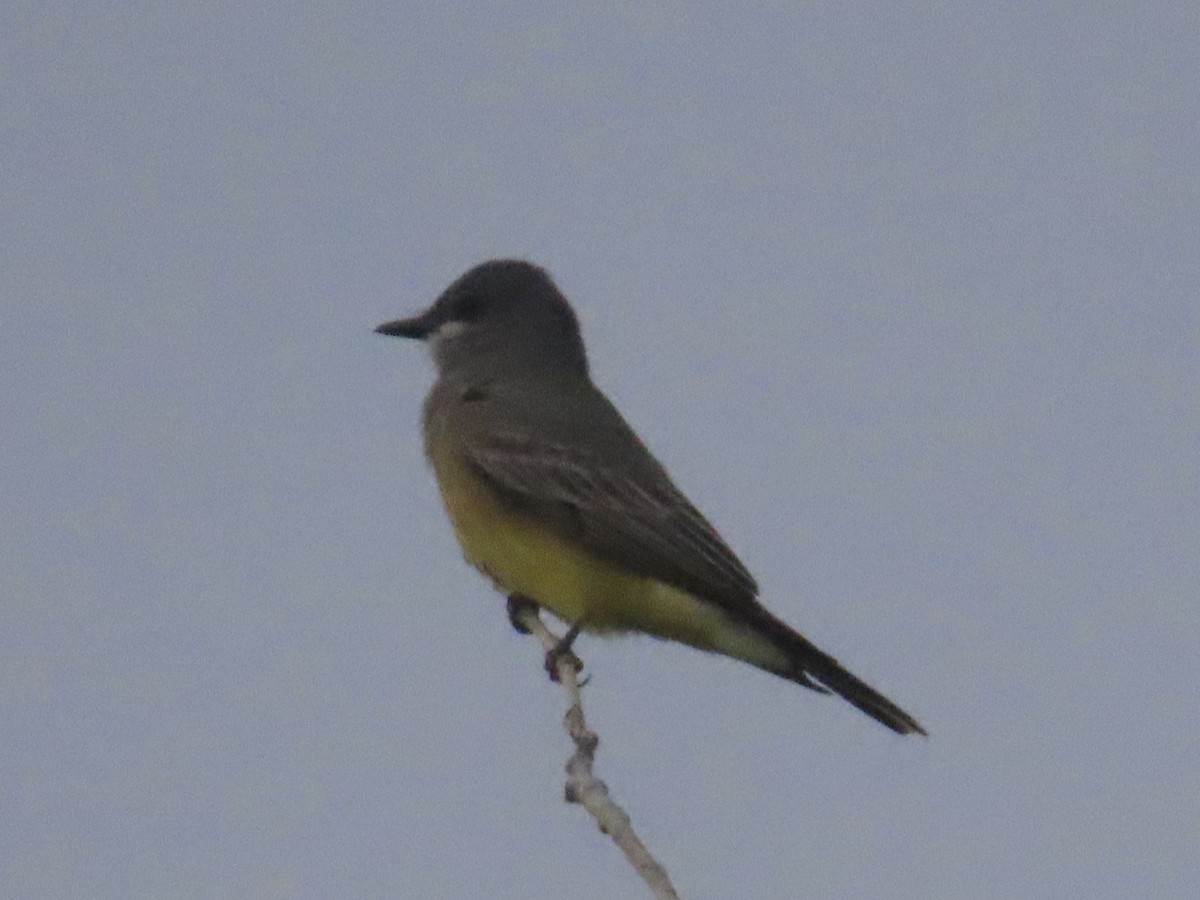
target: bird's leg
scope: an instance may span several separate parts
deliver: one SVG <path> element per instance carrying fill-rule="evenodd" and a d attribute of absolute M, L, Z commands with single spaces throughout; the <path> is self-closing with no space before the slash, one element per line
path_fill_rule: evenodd
<path fill-rule="evenodd" d="M 559 681 L 557 665 L 560 661 L 572 665 L 577 673 L 583 671 L 583 663 L 572 651 L 572 646 L 580 631 L 580 624 L 575 624 L 569 628 L 568 632 L 546 652 L 544 666 L 552 681 Z M 531 612 L 535 617 L 541 608 L 530 598 L 517 594 L 507 596 L 506 610 L 510 622 L 518 633 L 529 634 L 530 630 L 521 619 Z"/>
<path fill-rule="evenodd" d="M 559 681 L 557 665 L 560 661 L 572 666 L 578 674 L 583 668 L 583 664 L 579 657 L 573 653 L 572 646 L 580 631 L 580 625 L 576 623 L 570 627 L 566 634 L 545 654 L 545 667 L 552 681 Z"/>

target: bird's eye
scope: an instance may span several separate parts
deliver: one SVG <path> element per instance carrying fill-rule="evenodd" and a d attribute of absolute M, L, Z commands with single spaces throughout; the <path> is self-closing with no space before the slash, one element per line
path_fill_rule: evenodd
<path fill-rule="evenodd" d="M 458 321 L 467 322 L 475 320 L 480 315 L 483 306 L 482 299 L 478 294 L 463 294 L 455 304 L 454 314 L 453 318 Z"/>

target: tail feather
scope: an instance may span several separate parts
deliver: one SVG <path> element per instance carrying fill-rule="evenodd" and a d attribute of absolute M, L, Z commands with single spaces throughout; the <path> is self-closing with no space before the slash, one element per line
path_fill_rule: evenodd
<path fill-rule="evenodd" d="M 914 718 L 886 697 L 845 669 L 833 658 L 820 654 L 826 658 L 808 670 L 822 685 L 840 696 L 865 713 L 899 734 L 917 733 L 927 737 L 927 732 Z"/>
<path fill-rule="evenodd" d="M 790 669 L 775 673 L 821 693 L 835 693 L 888 728 L 902 735 L 915 733 L 927 736 L 925 729 L 907 712 L 844 668 L 836 659 L 822 651 L 793 629 L 772 616 L 763 629 L 791 663 Z"/>

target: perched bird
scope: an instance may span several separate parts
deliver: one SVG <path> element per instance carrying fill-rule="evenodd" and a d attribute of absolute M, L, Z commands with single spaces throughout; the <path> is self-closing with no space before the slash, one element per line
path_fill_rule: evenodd
<path fill-rule="evenodd" d="M 544 270 L 522 260 L 493 260 L 474 267 L 452 283 L 426 312 L 377 326 L 378 333 L 428 341 L 439 375 L 424 405 L 424 447 L 465 557 L 507 595 L 538 604 L 577 630 L 602 633 L 639 632 L 733 657 L 821 693 L 834 692 L 897 733 L 926 733 L 913 717 L 855 676 L 758 603 L 756 581 L 703 515 L 692 505 L 605 395 L 593 384 L 577 319 L 570 305 Z"/>

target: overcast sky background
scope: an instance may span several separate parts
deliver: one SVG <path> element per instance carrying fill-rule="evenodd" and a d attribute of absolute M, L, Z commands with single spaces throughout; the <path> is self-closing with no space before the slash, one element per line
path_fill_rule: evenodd
<path fill-rule="evenodd" d="M 460 271 L 493 255 L 523 255 L 549 268 L 579 310 L 596 378 L 758 577 L 766 604 L 921 719 L 931 739 L 900 739 L 849 707 L 733 662 L 643 639 L 582 641 L 589 713 L 602 738 L 597 769 L 687 898 L 1106 898 L 1198 896 L 1200 828 L 1200 10 L 1198 4 L 610 4 L 588 12 L 558 4 L 119 4 L 15 1 L 0 13 L 0 897 L 17 898 L 635 897 L 641 884 L 581 810 L 563 804 L 562 693 L 544 678 L 539 650 L 508 627 L 500 597 L 461 560 L 420 453 L 418 414 L 432 371 L 421 347 L 371 334 L 375 323 L 424 307 Z"/>

